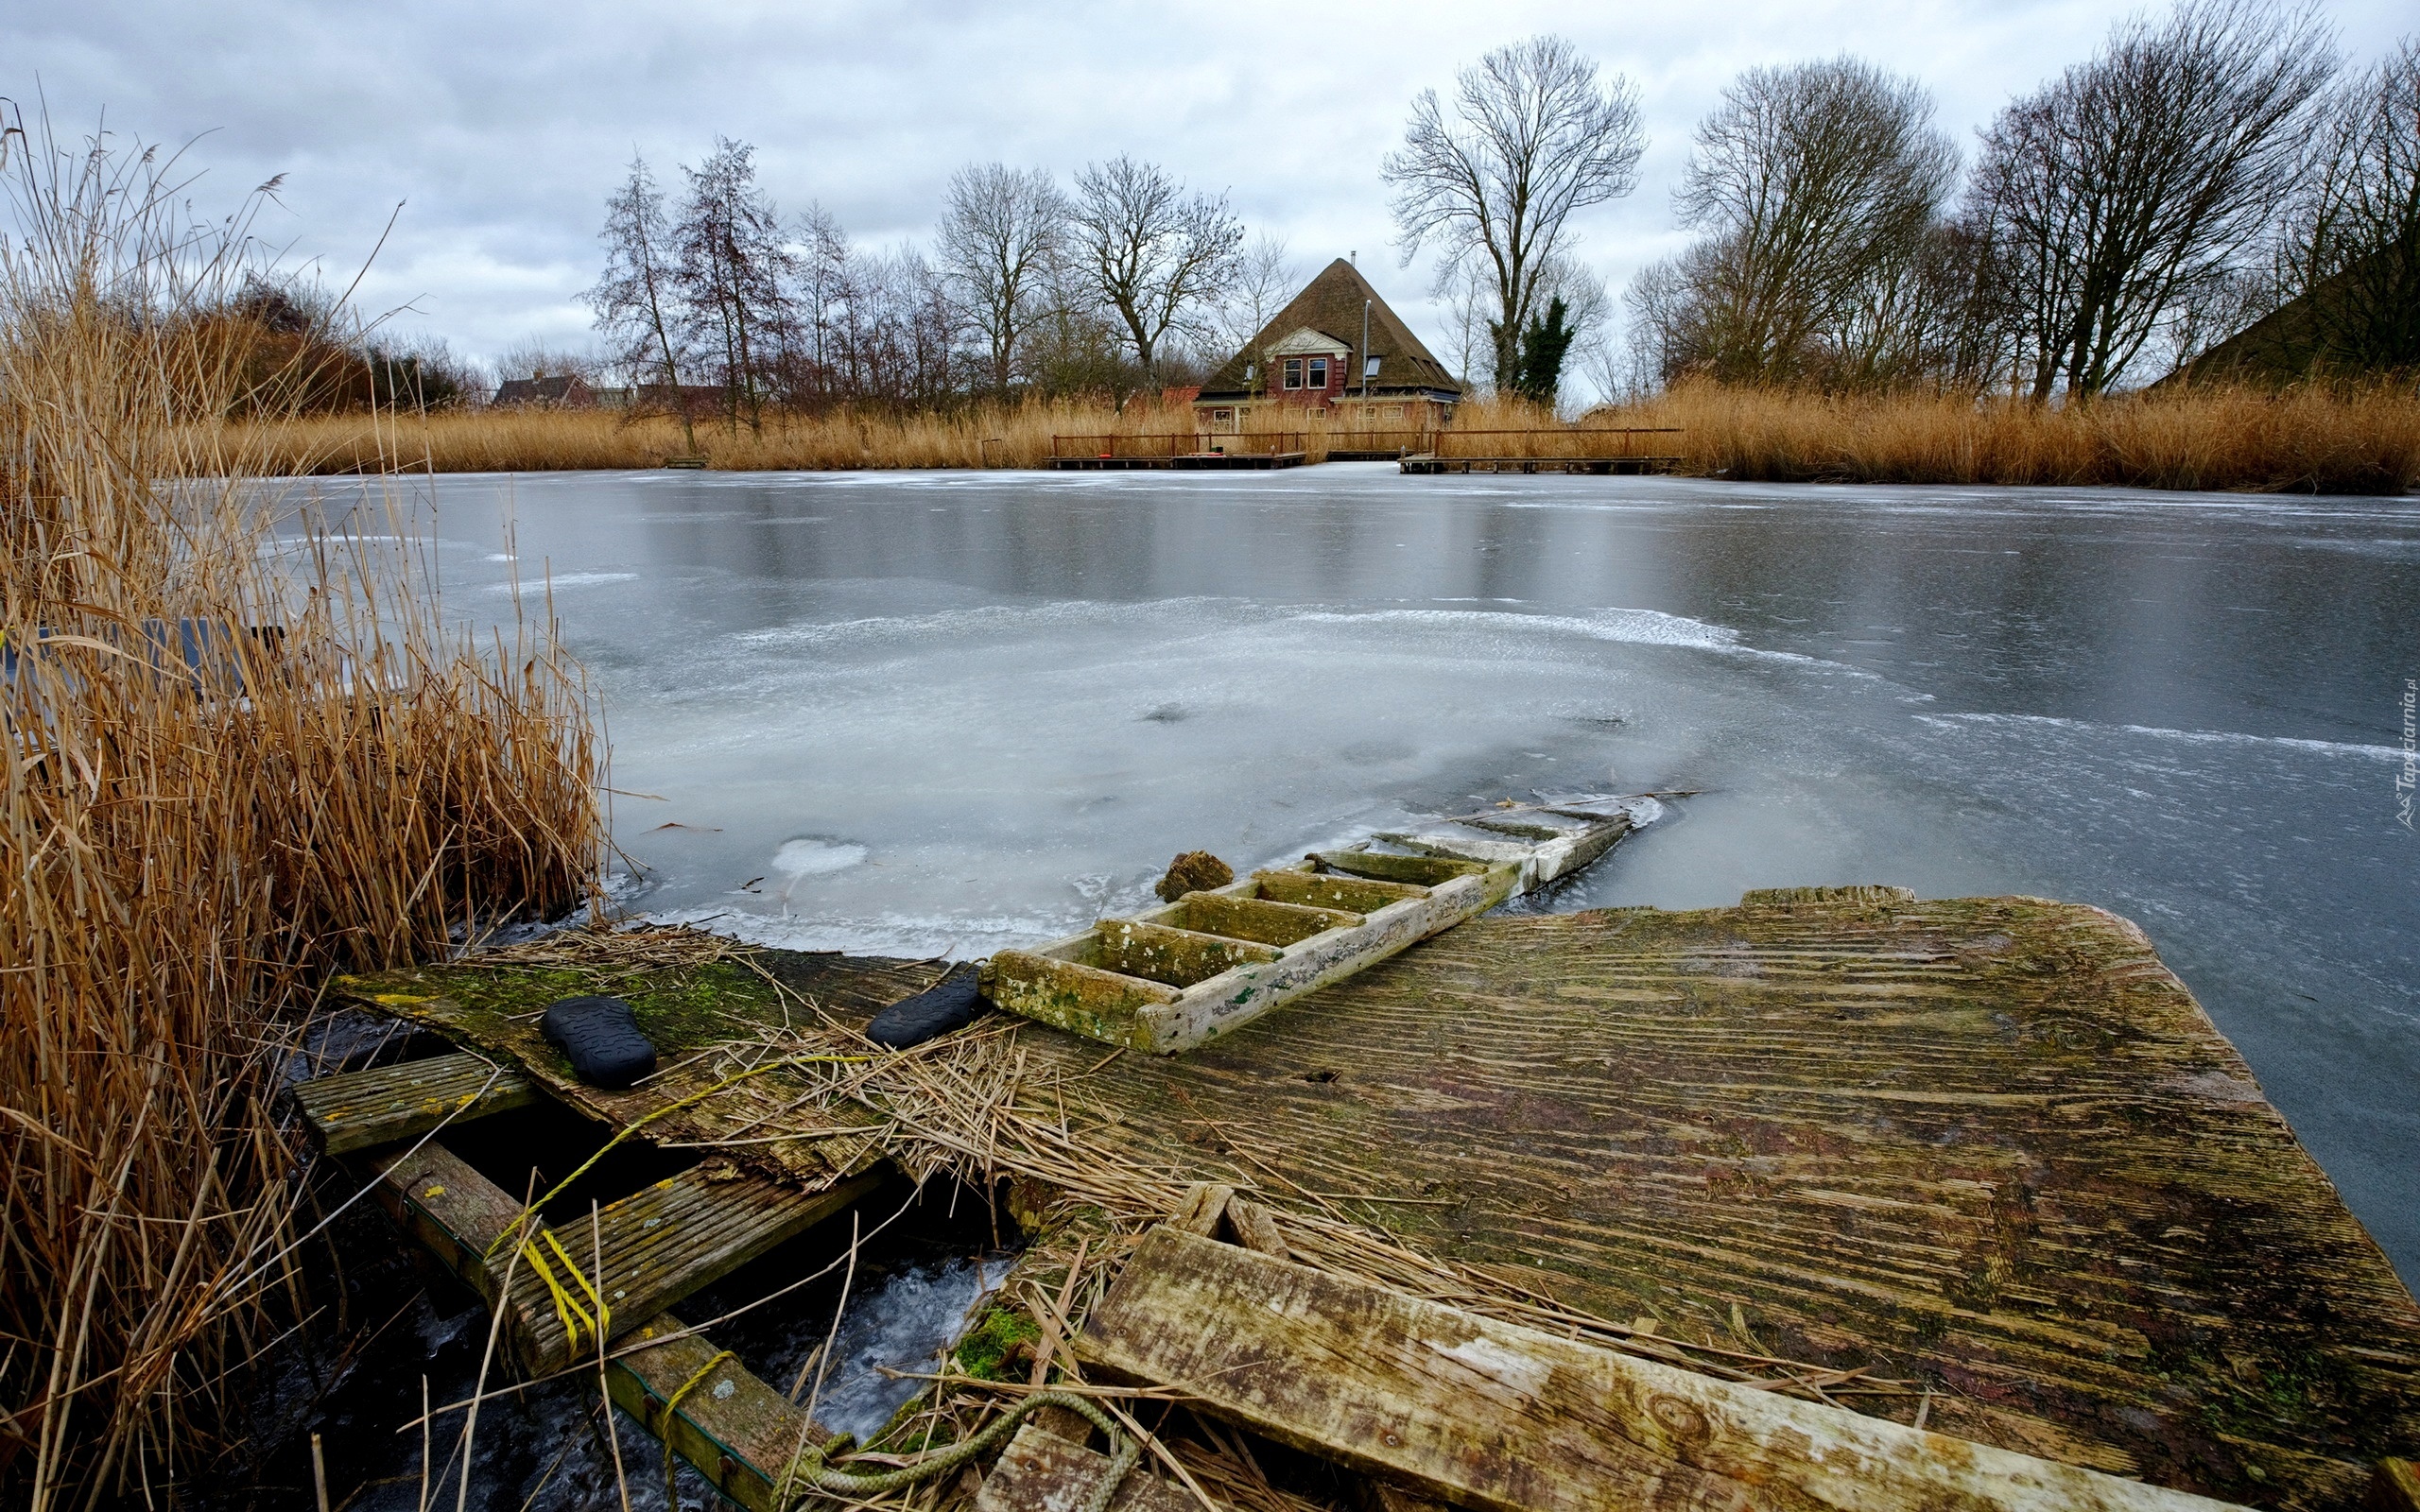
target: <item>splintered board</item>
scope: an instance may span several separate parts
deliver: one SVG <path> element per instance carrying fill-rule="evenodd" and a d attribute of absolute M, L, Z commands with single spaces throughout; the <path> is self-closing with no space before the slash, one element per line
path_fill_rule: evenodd
<path fill-rule="evenodd" d="M 1779 1507 L 1824 1512 L 2228 1512 L 2230 1504 L 1954 1438 L 1554 1337 L 1163 1227 L 1146 1236 L 1075 1344 L 1084 1364 L 1117 1379 L 1183 1392 L 1192 1409 L 1435 1498 L 1487 1512 L 1592 1512 L 1605 1507 Z"/>

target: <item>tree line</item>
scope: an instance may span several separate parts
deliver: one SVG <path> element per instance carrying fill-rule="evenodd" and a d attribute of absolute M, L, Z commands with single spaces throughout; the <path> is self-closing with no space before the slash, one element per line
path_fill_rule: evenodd
<path fill-rule="evenodd" d="M 2035 400 L 2088 397 L 2169 372 L 2264 317 L 2293 307 L 2299 344 L 2271 351 L 2269 371 L 2349 374 L 2420 371 L 2420 47 L 2408 38 L 2375 67 L 2347 76 L 2315 13 L 2231 0 L 2188 0 L 2162 18 L 2121 22 L 2100 53 L 2006 105 L 1981 131 L 1968 165 L 1918 83 L 1851 58 L 1745 72 L 1701 124 L 1674 209 L 1700 238 L 1679 256 L 1647 269 L 1627 291 L 1634 386 L 1699 375 L 1728 383 L 2011 393 Z"/>
<path fill-rule="evenodd" d="M 1636 87 L 1553 35 L 1499 47 L 1459 73 L 1451 94 L 1416 96 L 1401 145 L 1380 164 L 1404 265 L 1430 254 L 1447 323 L 1440 346 L 1474 388 L 1555 403 L 1572 368 L 1613 394 L 1699 377 L 1729 384 L 2086 397 L 2159 375 L 2279 310 L 2299 311 L 2273 345 L 2296 370 L 2420 371 L 2420 45 L 2407 39 L 2375 67 L 2348 74 L 2317 13 L 2238 0 L 2184 0 L 2164 16 L 2121 22 L 2095 55 L 2005 105 L 1963 152 L 1921 83 L 1854 57 L 1744 71 L 1697 128 L 1672 211 L 1694 243 L 1637 275 L 1616 301 L 1578 253 L 1578 217 L 1634 192 L 1647 141 Z M 860 249 L 821 205 L 784 215 L 758 183 L 751 146 L 721 139 L 669 192 L 640 160 L 608 203 L 605 276 L 586 294 L 614 364 L 645 392 L 706 397 L 730 424 L 759 424 L 766 410 L 871 403 L 924 407 L 983 396 L 1128 393 L 1193 379 L 1250 341 L 1300 281 L 1280 242 L 1249 238 L 1224 195 L 1191 189 L 1156 164 L 1123 156 L 1085 166 L 1064 186 L 1047 173 L 990 163 L 955 175 L 929 249 Z"/>
<path fill-rule="evenodd" d="M 1243 319 L 1275 313 L 1273 293 L 1292 276 L 1279 243 L 1251 244 L 1223 195 L 1190 189 L 1156 164 L 1123 156 L 1086 166 L 1064 190 L 1046 173 L 993 163 L 965 167 L 953 178 L 930 253 L 911 247 L 871 252 L 856 247 L 821 204 L 786 216 L 758 182 L 752 146 L 722 138 L 672 197 L 641 159 L 608 201 L 605 274 L 586 294 L 613 364 L 645 394 L 682 396 L 685 414 L 702 390 L 728 423 L 759 425 L 768 407 L 808 411 L 841 403 L 931 406 L 972 395 L 1123 393 L 1193 375 Z"/>

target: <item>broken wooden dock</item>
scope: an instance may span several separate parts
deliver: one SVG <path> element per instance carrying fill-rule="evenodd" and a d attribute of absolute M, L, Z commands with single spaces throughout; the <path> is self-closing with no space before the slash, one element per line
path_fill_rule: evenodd
<path fill-rule="evenodd" d="M 1183 1204 L 1126 1209 L 1063 1163 L 1052 1179 L 1107 1214 L 1123 1267 L 1076 1341 L 1085 1370 L 1182 1391 L 1205 1415 L 1374 1476 L 1372 1495 L 1521 1508 L 1643 1503 L 2183 1508 L 2196 1496 L 2291 1510 L 2362 1506 L 2420 1444 L 2420 1309 L 2199 1007 L 2134 926 L 2098 910 L 2029 899 L 1918 900 L 1879 886 L 1757 892 L 1730 908 L 1479 918 L 1175 1057 L 1115 1053 L 1041 1023 L 994 1020 L 959 1050 L 1035 1126 L 1065 1131 L 1065 1159 L 1252 1194 L 1211 1254 L 1179 1236 Z M 389 1211 L 510 1317 L 515 1347 L 533 1368 L 611 1349 L 614 1397 L 745 1506 L 772 1506 L 795 1444 L 821 1436 L 797 1409 L 661 1310 L 738 1262 L 762 1224 L 794 1232 L 887 1162 L 950 1170 L 948 1147 L 915 1133 L 949 1108 L 858 1067 L 850 1098 L 813 1102 L 814 1081 L 767 1057 L 802 1015 L 845 1029 L 940 976 L 941 965 L 731 950 L 657 966 L 466 962 L 346 981 L 349 1001 L 437 1031 L 458 1052 L 306 1087 L 300 1100 L 329 1143 L 378 1176 Z M 722 1147 L 736 1164 L 717 1183 L 671 1180 L 537 1234 L 511 1197 L 446 1152 L 480 1118 L 533 1095 L 663 1142 Z M 630 1000 L 670 1070 L 625 1092 L 583 1087 L 537 1034 L 530 1010 L 584 989 Z M 1028 1423 L 991 1471 L 980 1504 L 999 1512 L 1061 1504 L 1107 1457 Z M 1353 1233 L 1422 1258 L 1424 1282 L 1379 1285 L 1338 1270 L 1336 1246 Z M 1157 1510 L 1168 1488 L 1139 1471 L 1114 1504 Z M 1724 1360 L 1798 1362 L 1768 1383 L 1716 1368 Z M 1468 1435 L 1492 1423 L 1512 1451 L 1480 1454 Z M 995 1172 L 1041 1182 L 1006 1148 Z"/>

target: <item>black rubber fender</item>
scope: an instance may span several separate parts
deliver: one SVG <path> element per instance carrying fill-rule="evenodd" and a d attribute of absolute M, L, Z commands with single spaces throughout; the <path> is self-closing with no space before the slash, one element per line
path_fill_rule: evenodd
<path fill-rule="evenodd" d="M 544 1037 L 565 1054 L 580 1081 L 604 1089 L 624 1089 L 655 1070 L 657 1062 L 656 1050 L 638 1026 L 632 1006 L 622 999 L 605 996 L 580 996 L 559 1000 L 545 1008 L 541 1026 Z"/>
<path fill-rule="evenodd" d="M 951 970 L 941 982 L 920 993 L 892 1004 L 878 1012 L 868 1026 L 867 1037 L 888 1049 L 905 1049 L 966 1026 L 990 1006 L 977 988 L 977 967 L 973 963 L 961 963 Z"/>

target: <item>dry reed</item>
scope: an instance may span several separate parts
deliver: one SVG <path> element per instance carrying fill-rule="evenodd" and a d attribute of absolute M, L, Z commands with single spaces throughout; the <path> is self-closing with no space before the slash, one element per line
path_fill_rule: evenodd
<path fill-rule="evenodd" d="M 1449 455 L 1557 457 L 1600 449 L 1588 433 L 1621 427 L 1678 427 L 1679 436 L 1631 438 L 1628 452 L 1678 455 L 1681 473 L 1751 481 L 2117 486 L 2160 489 L 2392 493 L 2420 485 L 2420 396 L 2396 387 L 2163 390 L 2058 407 L 1921 394 L 1837 395 L 1685 385 L 1652 399 L 1596 410 L 1574 426 L 1522 403 L 1479 401 L 1462 404 L 1443 443 Z M 1192 437 L 1193 418 L 1184 405 L 1057 403 L 935 413 L 768 414 L 763 429 L 701 427 L 700 443 L 715 469 L 752 471 L 918 468 L 1034 468 L 1047 465 L 1055 437 Z M 268 466 L 287 473 L 403 471 L 485 472 L 655 468 L 683 449 L 676 421 L 599 410 L 511 409 L 406 416 L 324 416 L 287 424 L 252 442 Z M 1301 431 L 1308 461 L 1323 461 L 1331 449 L 1426 445 L 1428 438 L 1405 430 L 1370 435 L 1342 419 L 1259 405 L 1253 416 L 1253 432 Z"/>
<path fill-rule="evenodd" d="M 2420 484 L 2420 395 L 2391 386 L 2270 391 L 2241 388 L 2158 390 L 2060 406 L 1927 395 L 1828 395 L 1687 385 L 1643 403 L 1593 412 L 1582 426 L 1677 426 L 1681 472 L 1746 481 L 2100 486 L 2173 490 L 2396 493 Z"/>
<path fill-rule="evenodd" d="M 320 976 L 443 952 L 453 935 L 516 913 L 563 911 L 592 885 L 601 843 L 590 709 L 582 683 L 537 634 L 486 655 L 450 636 L 415 587 L 414 564 L 275 518 L 255 480 L 308 443 L 270 422 L 231 430 L 195 418 L 224 413 L 245 380 L 243 351 L 185 336 L 247 274 L 243 218 L 198 232 L 180 216 L 181 187 L 154 157 L 15 139 L 6 184 L 16 233 L 0 256 L 0 621 L 9 670 L 0 695 L 0 1149 L 7 1162 L 0 1248 L 0 1499 L 37 1509 L 135 1496 L 169 1500 L 245 1429 L 246 1372 L 285 1331 L 320 1326 L 295 1244 L 295 1147 L 274 1107 L 282 1065 Z"/>

